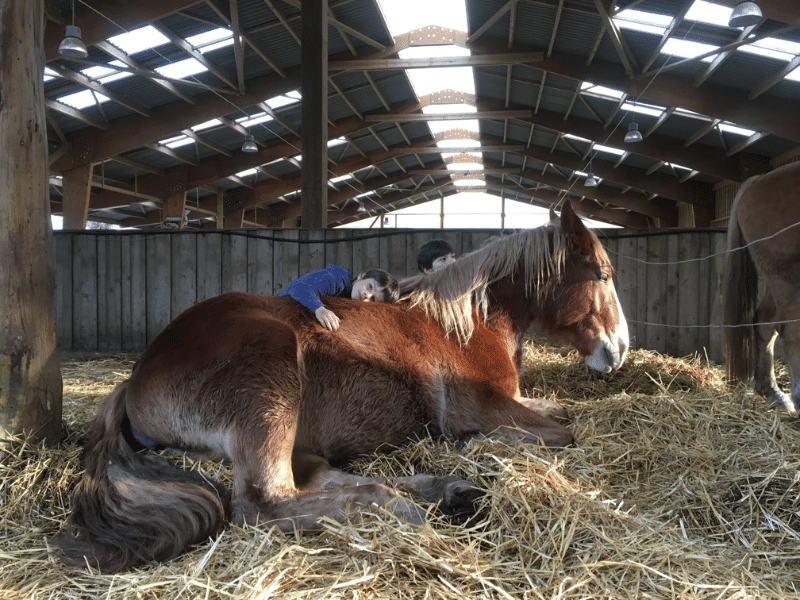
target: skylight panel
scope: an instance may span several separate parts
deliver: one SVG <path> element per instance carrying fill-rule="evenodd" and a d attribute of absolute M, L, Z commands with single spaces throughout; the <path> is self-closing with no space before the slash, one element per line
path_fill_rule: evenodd
<path fill-rule="evenodd" d="M 216 28 L 202 33 L 187 37 L 186 41 L 194 47 L 202 52 L 204 51 L 204 47 L 217 43 L 217 42 L 230 40 L 231 45 L 233 42 L 232 33 L 229 29 L 223 28 Z"/>
<path fill-rule="evenodd" d="M 697 21 L 724 27 L 728 27 L 728 22 L 731 12 L 731 8 L 702 0 L 697 0 L 687 13 L 685 19 L 693 21 Z"/>
<path fill-rule="evenodd" d="M 58 76 L 57 73 L 48 67 L 45 66 L 44 70 L 43 81 L 47 82 L 54 79 Z"/>
<path fill-rule="evenodd" d="M 347 142 L 347 141 L 344 137 L 340 137 L 330 140 L 328 140 L 327 145 L 328 148 L 336 146 L 341 145 Z"/>
<path fill-rule="evenodd" d="M 238 118 L 236 122 L 245 127 L 250 127 L 262 123 L 268 122 L 273 120 L 271 116 L 264 112 L 262 112 L 251 116 Z"/>
<path fill-rule="evenodd" d="M 589 92 L 598 95 L 618 99 L 622 98 L 625 94 L 624 92 L 603 86 L 594 84 L 589 82 L 581 82 L 581 90 L 584 92 Z"/>
<path fill-rule="evenodd" d="M 612 147 L 600 144 L 596 144 L 592 149 L 596 151 L 609 153 L 618 156 L 625 154 L 626 151 Z"/>
<path fill-rule="evenodd" d="M 131 55 L 169 43 L 169 39 L 155 29 L 152 25 L 148 25 L 129 32 L 108 38 L 108 42 L 114 45 L 127 54 Z"/>
<path fill-rule="evenodd" d="M 299 102 L 299 97 L 294 97 L 294 95 L 287 94 L 285 95 L 280 95 L 269 99 L 264 102 L 272 109 L 277 109 L 281 107 L 290 105 L 295 104 Z"/>
<path fill-rule="evenodd" d="M 459 31 L 467 31 L 467 23 L 465 5 L 463 0 L 433 0 L 436 10 L 432 10 L 432 0 L 378 0 L 390 33 L 393 37 L 429 25 L 437 25 L 442 27 Z"/>
<path fill-rule="evenodd" d="M 674 38 L 670 38 L 666 43 L 662 49 L 662 53 L 673 56 L 677 56 L 683 58 L 692 58 L 713 50 L 718 50 L 718 46 L 691 41 L 678 39 Z M 700 60 L 704 62 L 711 62 L 715 55 L 710 55 Z"/>
<path fill-rule="evenodd" d="M 352 174 L 345 174 L 345 175 L 334 177 L 328 180 L 332 183 L 336 183 L 348 180 L 353 178 Z"/>
<path fill-rule="evenodd" d="M 191 127 L 191 130 L 196 132 L 222 125 L 222 122 L 218 119 L 215 118 L 210 120 Z"/>
<path fill-rule="evenodd" d="M 451 130 L 453 126 L 452 122 L 442 121 L 429 121 L 428 125 L 433 135 Z M 470 119 L 468 120 L 458 121 L 458 128 L 473 132 L 479 132 L 478 119 Z"/>
<path fill-rule="evenodd" d="M 671 18 L 667 16 L 632 9 L 628 9 L 622 11 L 613 17 L 618 27 L 658 35 L 662 35 L 671 22 Z"/>
<path fill-rule="evenodd" d="M 256 174 L 258 169 L 254 168 L 250 168 L 243 171 L 241 171 L 235 174 L 238 177 L 243 178 L 251 176 Z"/>
<path fill-rule="evenodd" d="M 195 58 L 188 58 L 186 59 L 164 65 L 154 70 L 160 74 L 175 79 L 183 79 L 207 71 L 207 68 Z"/>
<path fill-rule="evenodd" d="M 793 69 L 789 74 L 786 75 L 785 80 L 790 80 L 800 82 L 800 67 Z"/>
<path fill-rule="evenodd" d="M 590 140 L 579 136 L 574 135 L 574 134 L 567 133 L 562 137 L 573 140 L 584 142 L 590 142 Z"/>
<path fill-rule="evenodd" d="M 747 129 L 728 122 L 721 122 L 718 126 L 721 130 L 727 133 L 731 133 L 744 136 L 749 136 L 754 134 L 756 132 L 753 130 Z"/>
<path fill-rule="evenodd" d="M 622 106 L 623 110 L 655 117 L 659 117 L 664 113 L 664 108 L 654 105 L 647 104 L 639 102 L 624 102 Z"/>
<path fill-rule="evenodd" d="M 795 55 L 780 47 L 780 44 L 762 44 L 758 42 L 754 42 L 756 43 L 743 45 L 737 48 L 737 50 L 748 53 L 788 62 L 793 59 Z M 794 54 L 800 54 L 800 50 L 799 50 Z M 795 46 L 800 46 L 796 43 Z M 761 41 L 767 41 L 766 39 Z M 779 40 L 773 40 L 777 42 Z"/>
<path fill-rule="evenodd" d="M 479 148 L 481 145 L 480 141 L 467 138 L 462 139 L 452 139 L 442 140 L 436 143 L 437 146 L 441 148 L 456 147 L 472 147 Z"/>
<path fill-rule="evenodd" d="M 458 172 L 463 171 L 482 171 L 484 168 L 481 163 L 474 163 L 460 162 L 458 163 L 451 163 L 446 165 L 447 170 L 456 171 Z"/>
<path fill-rule="evenodd" d="M 458 187 L 481 187 L 487 185 L 484 179 L 480 179 L 463 178 L 461 179 L 457 179 L 452 183 Z"/>
<path fill-rule="evenodd" d="M 187 145 L 193 144 L 195 140 L 185 135 L 179 135 L 159 141 L 159 144 L 173 149 Z"/>
<path fill-rule="evenodd" d="M 100 83 L 105 84 L 132 76 L 133 73 L 118 70 L 98 65 L 81 70 L 82 74 L 91 79 L 96 80 Z M 118 63 L 121 65 L 118 60 L 111 64 Z"/>
<path fill-rule="evenodd" d="M 448 67 L 446 68 L 414 69 L 407 69 L 406 72 L 417 95 L 420 96 L 427 95 L 445 89 L 450 89 L 474 95 L 475 89 L 472 69 L 468 67 Z M 434 47 L 414 47 L 403 50 L 397 54 L 402 58 L 423 58 L 438 57 L 467 56 L 471 54 L 469 50 L 455 46 L 436 46 Z"/>
<path fill-rule="evenodd" d="M 57 101 L 70 106 L 76 109 L 81 110 L 91 106 L 95 106 L 97 102 L 103 103 L 110 100 L 109 98 L 98 92 L 94 92 L 91 90 L 83 90 L 83 91 L 63 96 L 57 99 Z"/>

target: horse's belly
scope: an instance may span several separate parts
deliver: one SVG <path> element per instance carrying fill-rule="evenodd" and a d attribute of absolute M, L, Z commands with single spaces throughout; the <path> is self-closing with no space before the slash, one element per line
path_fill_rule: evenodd
<path fill-rule="evenodd" d="M 356 382 L 348 377 L 338 381 L 314 381 L 304 382 L 301 405 L 298 417 L 296 446 L 306 448 L 324 456 L 330 461 L 336 462 L 355 456 L 376 451 L 388 451 L 413 439 L 430 435 L 433 418 L 423 398 L 409 385 L 391 381 L 391 376 L 380 372 L 374 372 L 358 377 Z"/>

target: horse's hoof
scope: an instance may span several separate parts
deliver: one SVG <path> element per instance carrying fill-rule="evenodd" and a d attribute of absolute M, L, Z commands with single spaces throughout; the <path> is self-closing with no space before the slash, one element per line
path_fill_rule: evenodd
<path fill-rule="evenodd" d="M 474 516 L 481 506 L 481 500 L 485 495 L 486 491 L 466 480 L 457 480 L 451 482 L 446 485 L 440 506 L 440 510 L 447 516 L 453 520 L 458 522 L 462 522 L 467 520 Z"/>
<path fill-rule="evenodd" d="M 768 394 L 766 394 L 766 400 L 767 408 L 772 409 L 783 409 L 790 413 L 797 414 L 798 412 L 796 407 L 791 397 L 788 395 L 776 390 L 770 390 Z"/>

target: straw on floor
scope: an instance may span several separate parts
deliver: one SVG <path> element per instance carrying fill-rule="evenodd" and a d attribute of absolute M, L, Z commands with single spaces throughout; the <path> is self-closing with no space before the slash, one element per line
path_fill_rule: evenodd
<path fill-rule="evenodd" d="M 431 509 L 430 525 L 411 526 L 378 509 L 364 519 L 344 524 L 325 521 L 322 533 L 289 536 L 265 527 L 227 527 L 220 535 L 167 564 L 149 566 L 114 576 L 64 569 L 47 540 L 61 529 L 68 513 L 69 495 L 80 472 L 79 441 L 100 399 L 130 372 L 135 356 L 63 360 L 65 442 L 53 449 L 21 439 L 0 456 L 0 598 L 224 599 L 311 598 L 557 598 L 561 599 L 630 598 L 800 598 L 800 421 L 769 409 L 750 390 L 726 386 L 723 370 L 698 357 L 678 359 L 637 349 L 619 372 L 607 376 L 589 371 L 575 354 L 533 338 L 527 342 L 521 384 L 526 395 L 555 399 L 569 410 L 576 446 L 554 449 L 482 439 L 459 445 L 439 440 L 423 440 L 381 455 L 364 456 L 347 467 L 364 475 L 395 476 L 422 472 L 460 475 L 487 489 L 484 505 L 474 521 L 464 524 L 445 522 Z M 175 460 L 226 482 L 230 477 L 228 465 L 179 457 Z M 786 390 L 789 375 L 781 368 L 780 383 Z"/>

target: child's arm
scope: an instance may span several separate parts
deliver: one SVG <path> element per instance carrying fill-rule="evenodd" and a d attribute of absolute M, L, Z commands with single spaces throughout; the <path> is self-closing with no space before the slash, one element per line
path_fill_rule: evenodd
<path fill-rule="evenodd" d="M 285 294 L 289 296 L 315 314 L 318 321 L 327 329 L 335 331 L 339 326 L 339 319 L 335 314 L 324 306 L 321 300 L 321 295 L 328 295 L 335 296 L 339 295 L 347 290 L 350 282 L 350 275 L 343 269 L 331 265 L 325 269 L 309 273 L 294 280 L 285 290 Z"/>

